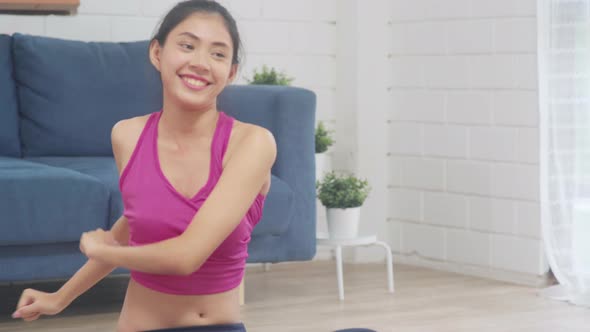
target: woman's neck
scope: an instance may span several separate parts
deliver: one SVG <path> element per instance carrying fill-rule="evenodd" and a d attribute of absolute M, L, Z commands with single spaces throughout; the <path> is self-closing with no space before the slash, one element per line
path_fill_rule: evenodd
<path fill-rule="evenodd" d="M 217 120 L 219 115 L 216 108 L 186 110 L 176 106 L 165 103 L 163 109 L 160 121 L 160 127 L 165 135 L 177 139 L 204 137 L 208 137 L 212 136 L 216 128 Z"/>

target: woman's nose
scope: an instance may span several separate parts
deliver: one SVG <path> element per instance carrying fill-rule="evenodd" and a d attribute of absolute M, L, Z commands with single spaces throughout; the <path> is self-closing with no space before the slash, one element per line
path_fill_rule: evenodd
<path fill-rule="evenodd" d="M 206 55 L 199 52 L 195 52 L 194 56 L 191 59 L 189 63 L 190 66 L 200 71 L 207 70 L 209 70 L 209 66 Z"/>

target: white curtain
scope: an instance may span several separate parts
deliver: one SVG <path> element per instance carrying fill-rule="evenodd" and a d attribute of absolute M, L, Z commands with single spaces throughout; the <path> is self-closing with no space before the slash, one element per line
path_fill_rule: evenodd
<path fill-rule="evenodd" d="M 590 307 L 590 0 L 538 0 L 538 36 L 540 123 L 541 169 L 541 213 L 543 238 L 550 267 L 560 284 L 541 291 L 546 296 Z"/>

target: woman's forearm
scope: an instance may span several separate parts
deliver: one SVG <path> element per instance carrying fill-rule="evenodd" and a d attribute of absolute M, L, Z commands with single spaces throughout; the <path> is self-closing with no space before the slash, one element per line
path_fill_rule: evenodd
<path fill-rule="evenodd" d="M 94 259 L 90 259 L 56 292 L 59 297 L 64 307 L 68 306 L 74 300 L 112 272 L 117 266 L 113 264 L 107 264 Z M 111 232 L 119 244 L 126 246 L 128 242 L 129 232 L 127 218 L 123 215 L 115 222 L 111 229 Z"/>
<path fill-rule="evenodd" d="M 179 242 L 178 237 L 159 242 L 140 246 L 127 247 L 104 245 L 98 247 L 94 253 L 91 253 L 91 257 L 106 264 L 123 267 L 131 270 L 155 274 L 180 275 L 190 274 L 193 270 L 187 260 Z"/>
<path fill-rule="evenodd" d="M 65 308 L 78 297 L 92 287 L 101 280 L 112 272 L 115 268 L 115 266 L 110 265 L 94 260 L 90 259 L 56 292 L 60 299 L 61 305 Z"/>

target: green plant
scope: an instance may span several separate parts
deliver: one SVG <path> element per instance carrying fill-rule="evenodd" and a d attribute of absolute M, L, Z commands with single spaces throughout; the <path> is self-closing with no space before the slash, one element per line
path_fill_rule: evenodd
<path fill-rule="evenodd" d="M 260 71 L 256 69 L 254 70 L 253 79 L 247 79 L 248 83 L 254 85 L 280 85 L 287 86 L 291 84 L 294 78 L 288 76 L 283 72 L 279 72 L 274 68 L 263 65 Z"/>
<path fill-rule="evenodd" d="M 367 180 L 360 179 L 351 174 L 344 173 L 340 174 L 334 171 L 331 171 L 324 176 L 322 180 L 316 182 L 316 187 L 319 199 L 324 206 L 328 208 L 352 208 L 361 206 L 364 202 L 371 190 L 371 188 Z"/>
<path fill-rule="evenodd" d="M 322 121 L 320 121 L 317 126 L 315 132 L 315 153 L 322 153 L 326 151 L 330 146 L 334 144 L 334 139 L 330 136 L 331 132 L 326 129 Z"/>

